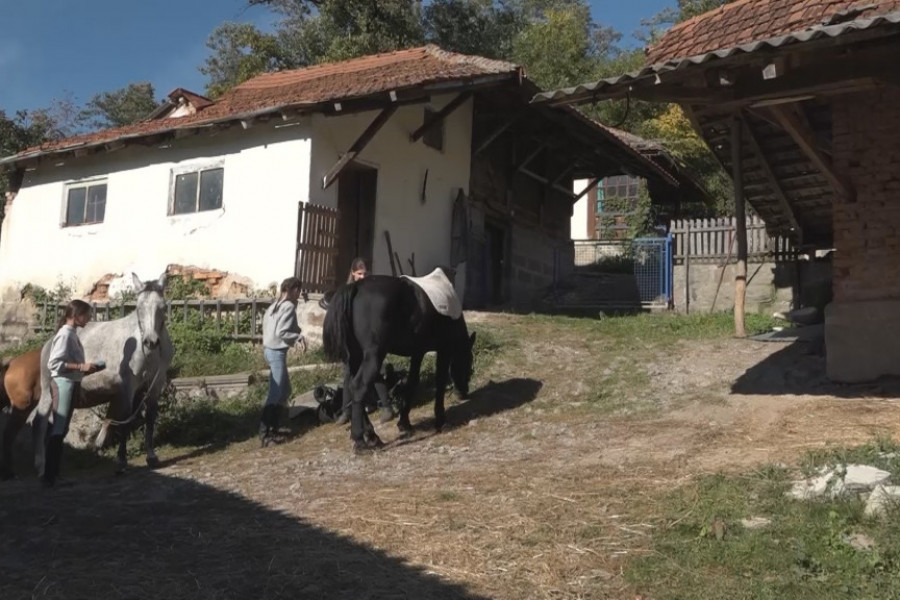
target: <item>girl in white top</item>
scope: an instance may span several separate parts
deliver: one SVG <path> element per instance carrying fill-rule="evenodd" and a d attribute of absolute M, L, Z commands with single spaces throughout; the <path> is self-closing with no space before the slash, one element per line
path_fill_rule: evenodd
<path fill-rule="evenodd" d="M 59 470 L 64 437 L 67 433 L 75 399 L 80 392 L 80 385 L 83 377 L 101 370 L 105 365 L 85 361 L 84 350 L 75 329 L 83 327 L 91 320 L 91 306 L 80 300 L 73 300 L 67 305 L 58 330 L 51 343 L 47 367 L 51 375 L 51 390 L 53 422 L 46 441 L 46 454 L 44 470 L 42 477 L 45 484 L 51 486 L 55 483 Z"/>

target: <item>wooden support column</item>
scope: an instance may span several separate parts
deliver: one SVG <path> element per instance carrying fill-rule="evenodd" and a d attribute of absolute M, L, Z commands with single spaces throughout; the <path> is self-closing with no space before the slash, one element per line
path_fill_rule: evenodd
<path fill-rule="evenodd" d="M 735 213 L 735 225 L 737 248 L 737 262 L 735 268 L 735 287 L 734 310 L 735 335 L 742 338 L 746 337 L 745 318 L 745 305 L 747 278 L 747 237 L 742 165 L 742 122 L 738 113 L 731 122 L 731 149 L 732 175 L 734 187 Z"/>
<path fill-rule="evenodd" d="M 343 169 L 358 155 L 362 152 L 365 147 L 377 133 L 383 125 L 387 122 L 397 109 L 397 105 L 392 105 L 382 110 L 354 143 L 348 151 L 343 154 L 339 159 L 326 173 L 323 178 L 322 185 L 323 189 L 327 189 L 338 177 Z"/>

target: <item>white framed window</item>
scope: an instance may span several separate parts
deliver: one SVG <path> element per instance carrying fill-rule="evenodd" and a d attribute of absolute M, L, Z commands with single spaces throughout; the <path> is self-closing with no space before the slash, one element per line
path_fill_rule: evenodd
<path fill-rule="evenodd" d="M 107 192 L 107 180 L 95 180 L 68 184 L 65 189 L 64 212 L 62 226 L 67 227 L 102 223 L 104 221 Z"/>
<path fill-rule="evenodd" d="M 224 173 L 224 162 L 219 162 L 200 166 L 180 167 L 172 171 L 168 209 L 168 215 L 180 215 L 220 209 L 223 205 Z"/>

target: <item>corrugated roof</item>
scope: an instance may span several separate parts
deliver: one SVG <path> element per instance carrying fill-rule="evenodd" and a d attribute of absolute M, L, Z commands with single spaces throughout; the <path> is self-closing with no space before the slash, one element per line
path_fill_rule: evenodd
<path fill-rule="evenodd" d="M 658 42 L 648 49 L 647 63 L 657 63 L 688 56 L 694 56 L 725 48 L 730 48 L 756 40 L 772 38 L 827 25 L 886 14 L 900 10 L 900 0 L 737 0 L 673 26 Z"/>
<path fill-rule="evenodd" d="M 832 25 L 820 25 L 785 35 L 751 42 L 736 46 L 687 57 L 651 64 L 639 70 L 616 77 L 605 79 L 568 88 L 536 94 L 532 102 L 576 102 L 620 90 L 636 81 L 648 79 L 661 74 L 743 54 L 753 53 L 761 50 L 780 48 L 791 44 L 802 43 L 824 38 L 833 38 L 877 27 L 895 27 L 900 25 L 900 11 Z"/>
<path fill-rule="evenodd" d="M 179 130 L 201 127 L 294 107 L 307 107 L 313 111 L 317 105 L 435 84 L 467 81 L 487 76 L 519 76 L 520 68 L 513 63 L 447 52 L 433 45 L 294 70 L 262 74 L 238 86 L 210 105 L 200 107 L 196 114 L 175 118 L 162 118 L 46 143 L 0 160 L 0 164 L 14 162 L 45 154 L 66 151 Z"/>

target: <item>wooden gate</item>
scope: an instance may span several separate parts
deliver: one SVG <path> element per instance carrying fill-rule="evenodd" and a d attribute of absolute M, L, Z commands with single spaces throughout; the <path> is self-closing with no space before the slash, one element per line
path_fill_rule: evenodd
<path fill-rule="evenodd" d="M 339 213 L 336 209 L 304 202 L 300 202 L 298 214 L 298 235 L 295 268 L 295 276 L 301 280 L 304 292 L 321 293 L 335 289 L 336 259 L 338 251 L 338 233 Z"/>

